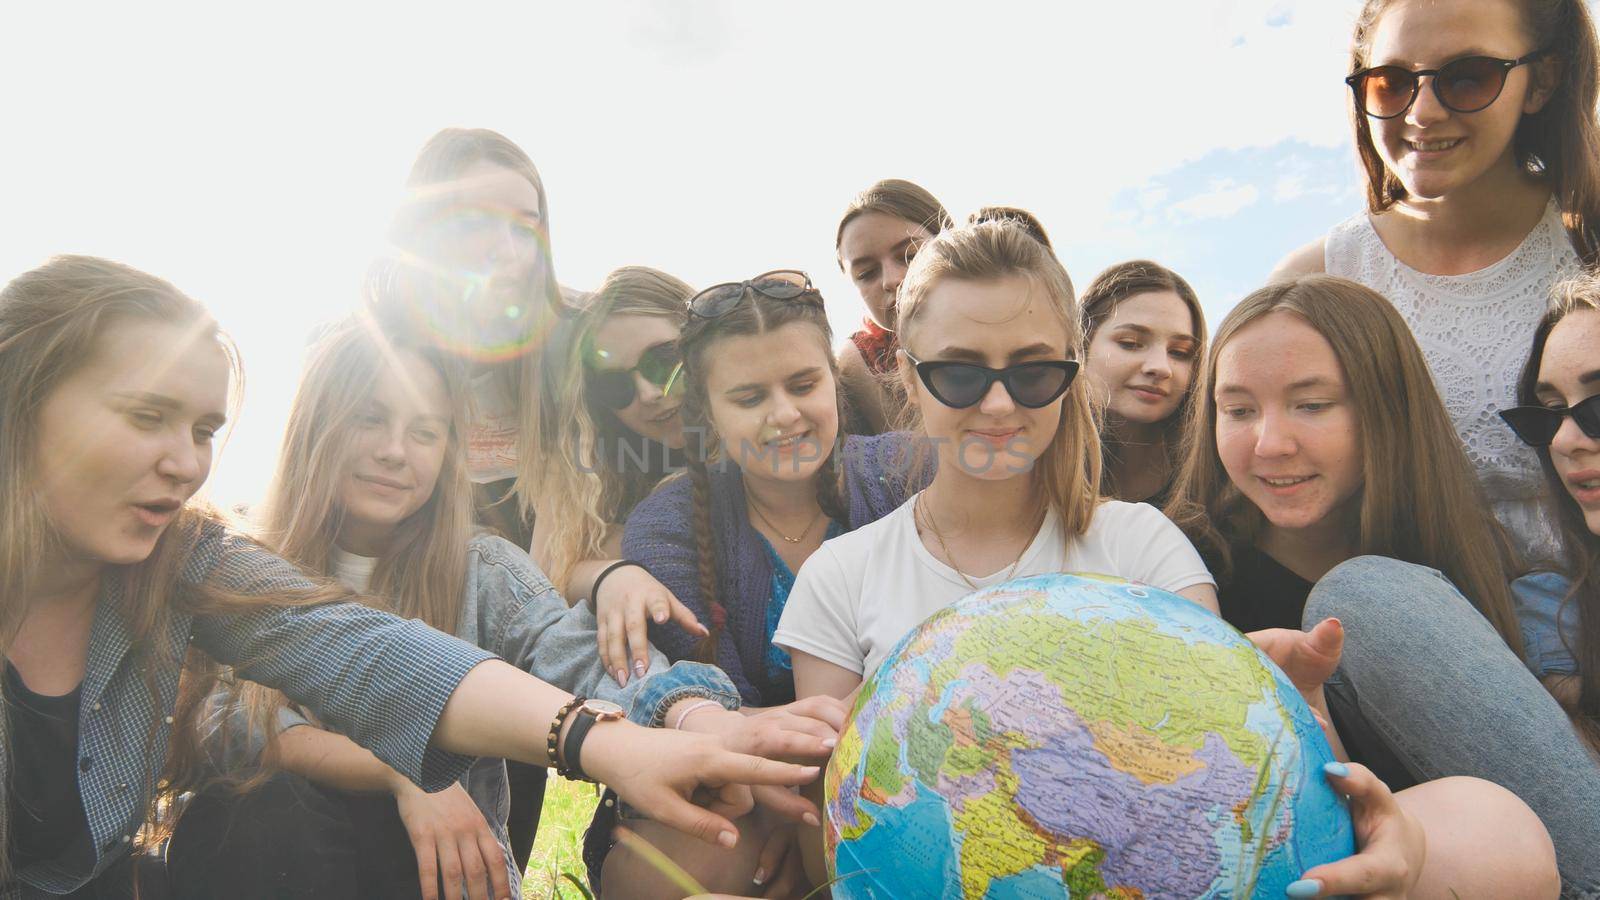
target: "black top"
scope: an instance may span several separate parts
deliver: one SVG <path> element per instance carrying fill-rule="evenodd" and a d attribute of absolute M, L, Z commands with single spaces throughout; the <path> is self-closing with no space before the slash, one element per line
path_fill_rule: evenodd
<path fill-rule="evenodd" d="M 1257 548 L 1247 546 L 1233 548 L 1233 565 L 1231 574 L 1219 584 L 1219 607 L 1224 619 L 1243 632 L 1272 628 L 1301 629 L 1303 612 L 1312 584 Z"/>
<path fill-rule="evenodd" d="M 72 859 L 74 868 L 88 869 L 94 859 L 89 827 L 79 794 L 77 754 L 80 687 L 61 697 L 38 695 L 27 688 L 13 665 L 5 664 L 4 695 L 8 721 L 12 774 L 8 803 L 11 861 L 15 870 L 37 862 Z"/>
<path fill-rule="evenodd" d="M 1312 584 L 1254 546 L 1234 546 L 1232 574 L 1219 587 L 1219 605 L 1224 619 L 1244 633 L 1273 627 L 1302 630 L 1302 616 Z M 1367 766 L 1395 792 L 1419 783 L 1366 717 L 1353 688 L 1337 674 L 1328 684 L 1326 696 L 1332 722 L 1352 760 Z"/>

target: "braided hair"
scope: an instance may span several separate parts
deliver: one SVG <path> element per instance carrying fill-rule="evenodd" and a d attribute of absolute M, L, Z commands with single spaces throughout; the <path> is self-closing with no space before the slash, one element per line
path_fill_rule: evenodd
<path fill-rule="evenodd" d="M 832 335 L 819 292 L 809 289 L 799 297 L 787 300 L 773 299 L 750 289 L 730 311 L 711 319 L 688 315 L 679 341 L 684 361 L 685 394 L 680 411 L 686 435 L 691 437 L 685 451 L 692 496 L 691 526 L 694 536 L 700 592 L 707 605 L 710 624 L 695 654 L 698 661 L 713 663 L 729 615 L 718 588 L 719 561 L 712 521 L 710 466 L 727 464 L 716 429 L 710 417 L 707 378 L 713 360 L 712 347 L 726 337 L 766 334 L 793 322 L 806 322 L 816 330 L 817 343 L 834 381 L 837 413 L 841 426 L 846 417 L 845 399 L 839 387 L 837 364 L 831 351 Z M 843 467 L 840 463 L 838 447 L 828 449 L 814 479 L 818 502 L 824 514 L 835 521 L 848 522 L 848 510 L 843 493 Z"/>

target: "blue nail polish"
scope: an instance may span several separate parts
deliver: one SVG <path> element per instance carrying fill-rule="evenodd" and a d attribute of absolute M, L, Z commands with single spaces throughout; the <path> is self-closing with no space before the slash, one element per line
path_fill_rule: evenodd
<path fill-rule="evenodd" d="M 1286 896 L 1292 898 L 1316 898 L 1320 893 L 1323 885 L 1320 881 L 1312 879 L 1303 879 L 1287 885 Z"/>
<path fill-rule="evenodd" d="M 1350 773 L 1350 769 L 1344 764 L 1340 762 L 1334 761 L 1325 764 L 1323 768 L 1327 775 L 1338 777 L 1349 777 Z"/>

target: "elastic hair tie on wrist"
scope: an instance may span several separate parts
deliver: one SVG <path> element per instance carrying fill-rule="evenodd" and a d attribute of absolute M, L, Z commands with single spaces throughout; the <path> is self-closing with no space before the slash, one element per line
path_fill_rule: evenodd
<path fill-rule="evenodd" d="M 602 570 L 592 583 L 589 598 L 590 605 L 597 610 L 598 606 L 598 595 L 601 584 L 611 574 L 618 569 L 631 566 L 640 568 L 648 573 L 648 568 L 641 563 L 633 560 L 623 559 L 612 563 Z"/>
<path fill-rule="evenodd" d="M 702 699 L 692 704 L 691 704 L 678 715 L 676 723 L 670 726 L 673 730 L 681 730 L 683 724 L 690 715 L 704 708 L 711 706 L 722 707 L 721 703 L 715 700 L 709 699 Z"/>

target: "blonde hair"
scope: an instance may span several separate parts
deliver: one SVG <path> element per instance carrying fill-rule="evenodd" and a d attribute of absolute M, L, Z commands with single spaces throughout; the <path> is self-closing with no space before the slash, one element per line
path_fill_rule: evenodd
<path fill-rule="evenodd" d="M 1519 566 L 1509 541 L 1494 519 L 1437 392 L 1426 363 L 1407 325 L 1385 298 L 1362 285 L 1334 276 L 1314 275 L 1267 286 L 1242 299 L 1220 325 L 1196 384 L 1185 444 L 1186 455 L 1167 512 L 1195 543 L 1221 579 L 1231 573 L 1232 547 L 1253 544 L 1267 524 L 1263 515 L 1230 480 L 1216 448 L 1217 405 L 1214 395 L 1217 361 L 1222 350 L 1242 329 L 1268 315 L 1286 313 L 1300 317 L 1328 342 L 1343 371 L 1359 425 L 1363 478 L 1353 538 L 1354 555 L 1378 555 L 1441 570 L 1499 632 L 1508 645 L 1520 652 L 1521 638 L 1508 587 L 1509 577 Z"/>
<path fill-rule="evenodd" d="M 119 322 L 144 321 L 178 325 L 196 335 L 213 337 L 229 359 L 235 406 L 243 382 L 235 350 L 203 306 L 163 280 L 116 262 L 85 256 L 60 256 L 12 280 L 0 292 L 0 455 L 0 594 L 0 655 L 7 654 L 27 613 L 41 563 L 63 547 L 36 495 L 39 409 L 63 380 L 95 356 L 101 337 Z M 147 797 L 146 820 L 154 825 L 147 838 L 171 824 L 169 799 L 197 784 L 204 769 L 195 718 L 216 681 L 217 666 L 198 650 L 190 648 L 184 660 L 162 656 L 174 613 L 238 612 L 240 608 L 320 602 L 346 596 L 344 589 L 311 590 L 292 597 L 239 595 L 205 584 L 184 585 L 180 580 L 193 545 L 204 528 L 218 521 L 216 513 L 190 502 L 158 538 L 150 557 L 118 569 L 123 585 L 131 643 L 146 653 L 144 677 L 155 710 L 161 705 L 155 682 L 158 672 L 183 667 L 164 770 L 155 783 L 134 786 Z M 12 777 L 6 716 L 0 716 L 0 885 L 10 881 L 8 797 Z M 154 753 L 159 719 L 152 717 L 149 752 Z"/>
<path fill-rule="evenodd" d="M 989 282 L 1020 276 L 1041 293 L 1067 333 L 1067 357 L 1082 360 L 1085 338 L 1070 278 L 1052 252 L 1031 235 L 1023 223 L 1002 218 L 943 232 L 921 247 L 900 288 L 896 329 L 905 347 L 934 287 L 946 280 Z M 1102 462 L 1098 431 L 1085 379 L 1077 378 L 1066 393 L 1058 426 L 1047 448 L 1035 464 L 1039 493 L 1058 517 L 1068 541 L 1087 531 L 1099 499 Z M 908 404 L 906 427 L 921 430 L 914 404 Z M 910 362 L 902 360 L 902 379 L 915 379 Z"/>
<path fill-rule="evenodd" d="M 646 473 L 620 470 L 621 444 L 629 440 L 626 430 L 610 410 L 597 409 L 588 397 L 586 371 L 596 332 L 614 315 L 660 316 L 680 328 L 693 289 L 685 282 L 657 269 L 630 265 L 611 272 L 575 316 L 559 325 L 546 352 L 546 369 L 541 404 L 565 412 L 535 452 L 519 458 L 519 484 L 537 485 L 537 508 L 549 538 L 545 546 L 534 549 L 556 584 L 565 587 L 577 563 L 601 557 L 608 531 L 654 486 Z M 522 491 L 518 499 L 525 514 L 535 511 L 533 491 Z"/>
<path fill-rule="evenodd" d="M 401 353 L 416 354 L 438 373 L 448 396 L 450 424 L 443 463 L 432 494 L 420 508 L 397 527 L 389 545 L 374 567 L 367 601 L 408 618 L 418 618 L 446 634 L 456 631 L 466 577 L 466 547 L 473 534 L 471 486 L 465 462 L 464 426 L 468 419 L 468 393 L 461 365 L 430 345 L 414 345 L 382 332 L 371 318 L 358 315 L 327 332 L 314 345 L 292 404 L 275 472 L 260 512 L 258 536 L 269 549 L 303 569 L 323 576 L 332 576 L 331 553 L 344 518 L 337 501 L 360 411 L 369 403 L 380 379 L 398 374 L 409 390 L 417 390 L 399 367 Z"/>

